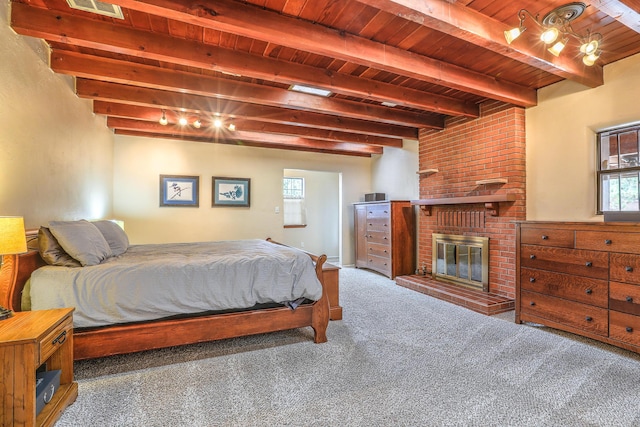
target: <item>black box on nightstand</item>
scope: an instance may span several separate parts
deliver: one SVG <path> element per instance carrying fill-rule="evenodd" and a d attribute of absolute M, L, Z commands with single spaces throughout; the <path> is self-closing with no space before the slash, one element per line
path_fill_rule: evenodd
<path fill-rule="evenodd" d="M 46 404 L 50 402 L 53 396 L 60 386 L 60 380 L 61 370 L 51 370 L 53 371 L 36 372 L 36 415 L 38 415 L 43 409 Z"/>

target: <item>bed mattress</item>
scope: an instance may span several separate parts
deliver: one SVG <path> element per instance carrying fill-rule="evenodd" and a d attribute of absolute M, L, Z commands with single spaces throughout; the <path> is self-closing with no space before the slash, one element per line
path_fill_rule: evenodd
<path fill-rule="evenodd" d="M 248 308 L 258 304 L 285 303 L 303 298 L 316 301 L 322 296 L 322 287 L 315 273 L 315 267 L 310 257 L 302 251 L 257 239 L 248 240 L 166 244 L 133 245 L 122 255 L 110 258 L 98 265 L 85 267 L 44 266 L 32 273 L 30 288 L 32 310 L 66 307 L 75 307 L 74 327 L 80 328 L 152 320 L 172 316 L 210 311 Z"/>

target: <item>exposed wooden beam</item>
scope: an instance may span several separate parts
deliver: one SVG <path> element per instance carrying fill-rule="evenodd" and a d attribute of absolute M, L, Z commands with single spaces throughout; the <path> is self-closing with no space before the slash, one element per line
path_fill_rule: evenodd
<path fill-rule="evenodd" d="M 58 50 L 54 52 L 51 58 L 51 66 L 54 71 L 86 78 L 180 92 L 222 99 L 239 101 L 271 106 L 297 109 L 366 120 L 375 120 L 388 124 L 441 129 L 445 127 L 443 117 L 437 117 L 381 106 L 306 94 L 278 88 L 168 69 L 90 55 Z"/>
<path fill-rule="evenodd" d="M 260 40 L 360 64 L 370 67 L 414 78 L 526 107 L 535 105 L 537 101 L 535 90 L 509 82 L 499 80 L 477 72 L 353 35 L 341 32 L 322 26 L 231 0 L 207 0 L 195 2 L 186 2 L 178 0 L 112 0 L 111 2 L 127 8 L 166 17 L 174 20 Z"/>
<path fill-rule="evenodd" d="M 12 8 L 12 27 L 19 33 L 62 43 L 72 42 L 77 45 L 152 59 L 212 70 L 223 71 L 286 84 L 300 83 L 325 88 L 344 95 L 364 98 L 382 102 L 387 101 L 406 107 L 450 115 L 460 115 L 470 117 L 479 117 L 479 109 L 477 105 L 447 97 L 376 81 L 333 72 L 313 67 L 245 53 L 161 34 L 124 27 L 117 27 L 117 36 L 114 35 L 114 27 L 111 23 L 85 19 L 77 16 L 30 7 L 17 2 Z"/>
<path fill-rule="evenodd" d="M 512 25 L 507 25 L 469 8 L 449 1 L 439 0 L 356 0 L 362 3 L 374 7 L 427 27 L 431 28 L 490 50 L 504 56 L 543 70 L 566 79 L 572 80 L 591 87 L 603 85 L 603 70 L 601 66 L 584 67 L 581 61 L 570 55 L 554 56 L 545 49 L 534 49 L 530 46 L 517 41 L 510 45 L 505 41 L 504 32 L 518 25 L 518 17 L 514 15 Z M 607 3 L 619 3 L 611 1 Z"/>
<path fill-rule="evenodd" d="M 310 127 L 305 127 L 243 119 L 226 120 L 234 124 L 237 130 L 288 135 L 335 142 L 344 142 L 373 145 L 395 147 L 399 148 L 403 146 L 402 139 L 361 134 L 321 129 Z M 157 123 L 162 115 L 162 109 L 114 103 L 106 103 L 102 101 L 94 101 L 94 112 L 112 117 L 140 120 Z M 168 109 L 164 114 L 170 124 L 178 123 L 180 114 Z M 201 119 L 203 127 L 210 126 L 212 118 L 199 115 L 188 115 L 191 123 L 197 119 Z"/>
<path fill-rule="evenodd" d="M 638 33 L 640 33 L 640 10 L 633 9 L 623 2 L 618 0 L 595 0 L 590 3 L 595 7 L 624 25 Z"/>
<path fill-rule="evenodd" d="M 246 145 L 276 147 L 309 151 L 365 155 L 382 154 L 382 147 L 370 146 L 361 144 L 339 143 L 324 141 L 320 141 L 282 135 L 271 135 L 252 132 L 237 131 L 233 132 L 226 131 L 214 132 L 210 130 L 194 129 L 189 127 L 165 126 L 155 123 L 126 119 L 108 118 L 108 126 L 118 131 L 129 131 L 142 132 L 151 137 L 162 136 L 183 139 L 188 139 L 201 142 L 232 142 L 238 145 Z"/>

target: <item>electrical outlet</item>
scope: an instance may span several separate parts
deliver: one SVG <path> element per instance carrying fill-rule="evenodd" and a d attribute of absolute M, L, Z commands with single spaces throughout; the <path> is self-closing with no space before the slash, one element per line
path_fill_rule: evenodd
<path fill-rule="evenodd" d="M 278 214 L 280 213 L 280 208 L 281 207 L 277 206 L 275 208 L 275 213 Z"/>
<path fill-rule="evenodd" d="M 305 247 L 304 242 L 301 242 L 301 248 L 304 248 Z"/>

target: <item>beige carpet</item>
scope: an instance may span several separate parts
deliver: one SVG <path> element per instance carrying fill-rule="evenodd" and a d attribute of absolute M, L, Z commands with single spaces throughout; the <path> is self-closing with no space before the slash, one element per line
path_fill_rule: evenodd
<path fill-rule="evenodd" d="M 409 290 L 373 272 L 344 268 L 340 274 L 344 320 L 329 323 L 329 343 L 314 345 L 310 328 L 76 363 L 76 376 L 79 382 L 79 399 L 64 413 L 57 426 L 451 426 L 640 426 L 640 357 L 634 353 L 542 327 L 514 324 L 512 313 L 488 317 Z"/>

